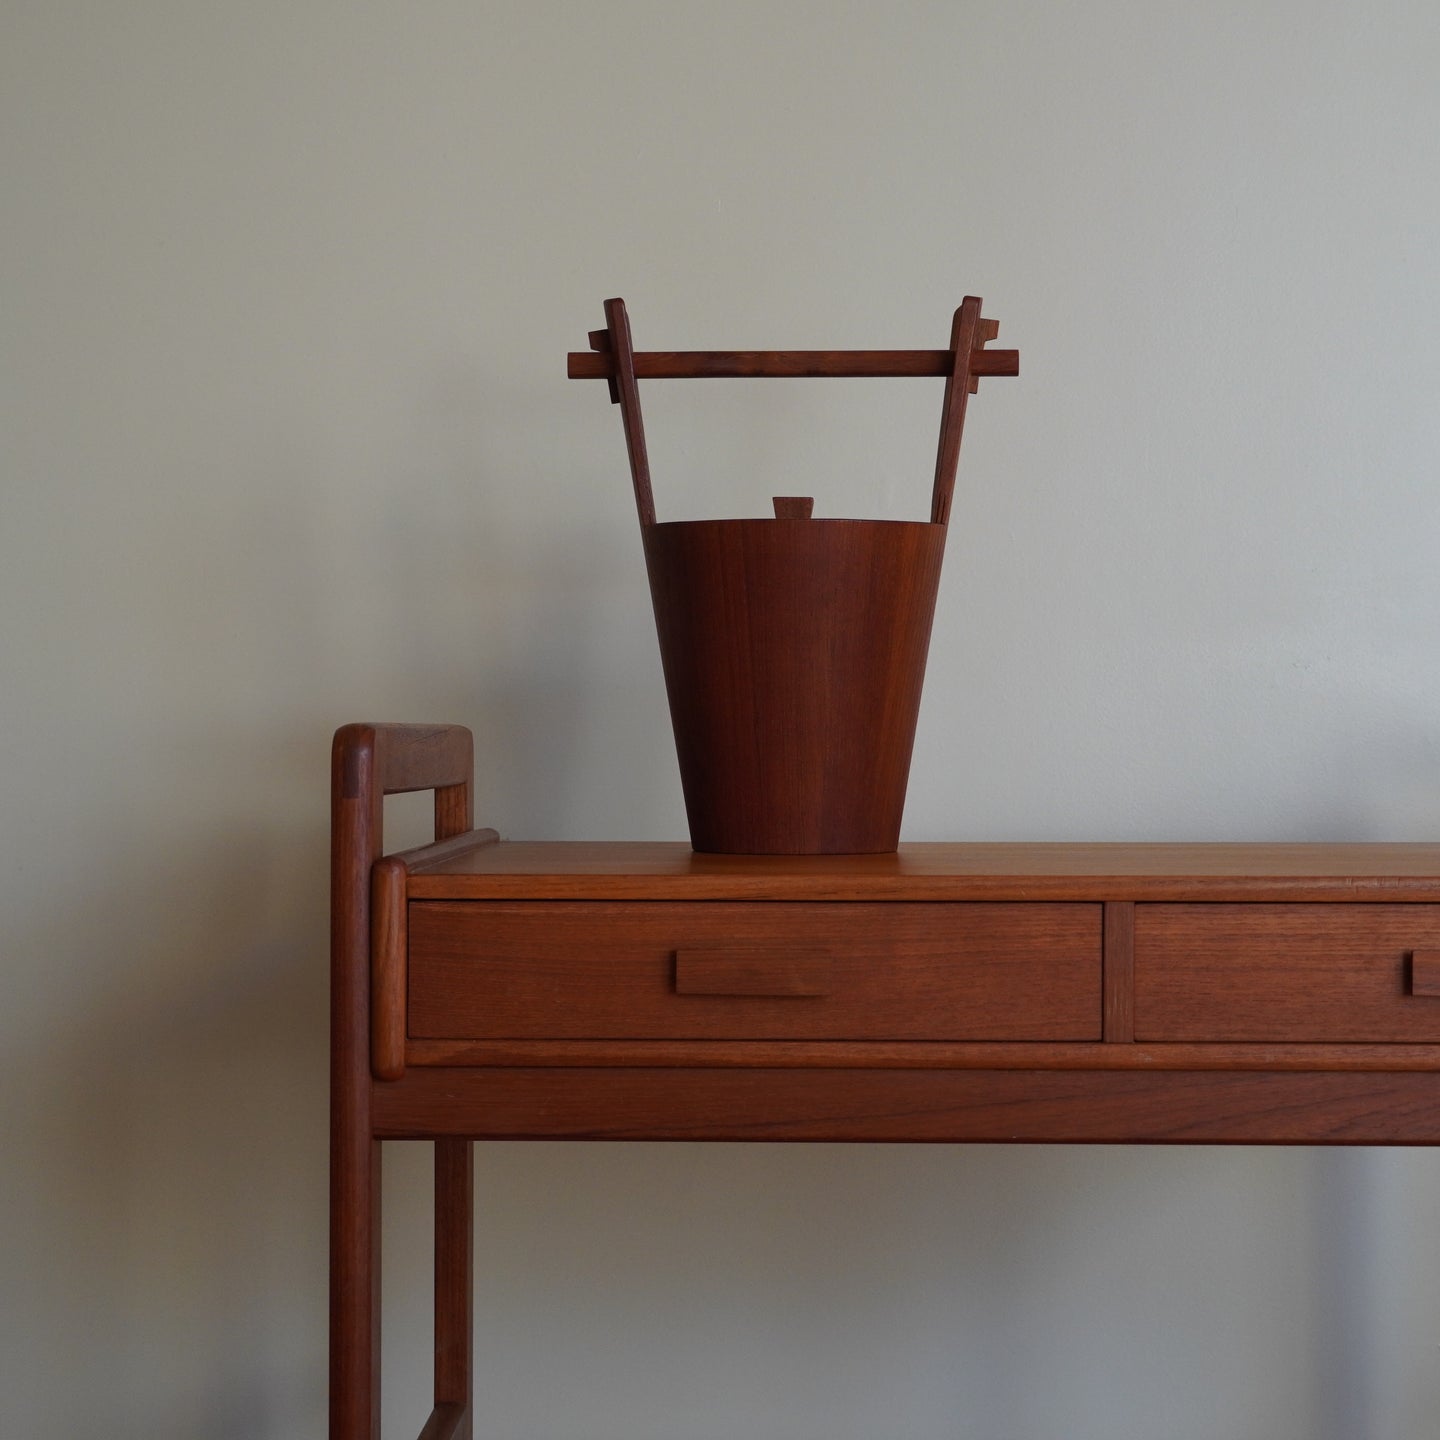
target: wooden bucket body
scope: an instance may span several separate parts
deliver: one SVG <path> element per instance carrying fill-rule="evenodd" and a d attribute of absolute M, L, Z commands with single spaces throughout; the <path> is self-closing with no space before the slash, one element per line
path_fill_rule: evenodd
<path fill-rule="evenodd" d="M 652 596 L 693 846 L 696 851 L 747 854 L 885 853 L 896 850 L 968 396 L 983 377 L 1019 374 L 1019 352 L 985 349 L 998 336 L 998 322 L 983 317 L 981 298 L 967 295 L 953 316 L 949 348 L 935 351 L 635 351 L 623 299 L 605 301 L 606 329 L 589 332 L 590 352 L 571 352 L 566 363 L 571 378 L 603 379 L 620 409 Z M 637 380 L 715 377 L 934 376 L 946 379 L 929 522 L 811 519 L 812 497 L 775 497 L 776 518 L 657 523 Z"/>
<path fill-rule="evenodd" d="M 696 851 L 756 854 L 877 853 L 897 848 L 946 530 L 943 524 L 868 520 L 739 519 L 652 524 L 643 529 L 645 553 L 693 847 Z"/>

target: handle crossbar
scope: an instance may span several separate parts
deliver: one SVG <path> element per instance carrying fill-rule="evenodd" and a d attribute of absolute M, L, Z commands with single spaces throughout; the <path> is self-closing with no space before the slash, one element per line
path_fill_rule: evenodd
<path fill-rule="evenodd" d="M 947 350 L 747 351 L 633 352 L 634 372 L 636 379 L 836 377 L 871 378 L 949 378 L 954 372 L 955 353 Z M 975 349 L 971 354 L 971 376 L 1016 376 L 1019 372 L 1019 351 Z M 611 380 L 616 373 L 611 355 L 585 351 L 568 354 L 567 378 Z"/>
<path fill-rule="evenodd" d="M 607 380 L 611 402 L 620 406 L 641 529 L 656 523 L 637 381 L 641 379 L 686 378 L 885 377 L 938 377 L 946 380 L 930 518 L 933 523 L 948 523 L 967 399 L 983 376 L 1014 376 L 1019 374 L 1019 351 L 985 349 L 998 336 L 998 322 L 981 316 L 982 300 L 969 295 L 955 313 L 948 350 L 713 351 L 634 351 L 623 299 L 605 301 L 606 329 L 589 332 L 590 352 L 571 352 L 567 358 L 568 378 Z"/>

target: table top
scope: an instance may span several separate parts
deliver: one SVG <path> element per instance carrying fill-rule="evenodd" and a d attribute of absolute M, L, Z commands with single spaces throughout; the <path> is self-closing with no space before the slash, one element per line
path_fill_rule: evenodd
<path fill-rule="evenodd" d="M 407 890 L 410 899 L 801 900 L 1078 900 L 1427 903 L 1440 901 L 1440 844 L 1392 843 L 1324 844 L 1064 843 L 911 843 L 888 855 L 752 856 L 696 853 L 684 842 L 477 842 L 410 852 Z"/>

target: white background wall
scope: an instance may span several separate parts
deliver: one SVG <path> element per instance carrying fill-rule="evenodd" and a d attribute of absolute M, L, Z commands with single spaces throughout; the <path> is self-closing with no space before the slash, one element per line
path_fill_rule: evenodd
<path fill-rule="evenodd" d="M 985 382 L 972 407 L 911 783 L 909 838 L 1412 839 L 1440 831 L 1440 164 L 1440 10 L 1432 4 L 980 4 L 10 3 L 0 46 L 4 404 L 0 482 L 0 793 L 1 1433 L 8 1437 L 301 1437 L 323 1433 L 325 1326 L 325 820 L 329 733 L 353 718 L 457 720 L 476 730 L 482 818 L 513 837 L 682 837 L 684 821 L 616 411 L 563 370 L 612 293 L 628 298 L 641 348 L 943 346 L 958 298 L 976 291 L 1025 358 L 1021 380 Z M 483 1149 L 479 1165 L 479 1390 L 486 1434 L 526 1437 L 976 1437 L 980 1440 L 1423 1440 L 1440 1405 L 1440 1172 L 1428 1153 L 583 1146 Z M 819 514 L 923 515 L 940 382 L 652 386 L 646 396 L 661 517 L 762 513 L 772 493 L 814 493 Z M 386 1435 L 414 1433 L 427 1401 L 426 1156 L 396 1146 L 388 1182 Z"/>

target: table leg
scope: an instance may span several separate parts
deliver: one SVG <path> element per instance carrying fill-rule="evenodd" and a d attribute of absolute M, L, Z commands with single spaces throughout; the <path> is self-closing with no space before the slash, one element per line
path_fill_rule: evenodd
<path fill-rule="evenodd" d="M 453 1433 L 456 1440 L 472 1440 L 473 1144 L 468 1140 L 447 1138 L 435 1141 L 435 1391 L 435 1406 L 462 1405 L 465 1416 Z"/>
<path fill-rule="evenodd" d="M 381 1143 L 362 1136 L 358 1145 L 337 1144 L 332 1155 L 330 1334 L 330 1440 L 380 1440 L 379 1390 L 380 1292 L 379 1246 Z"/>

